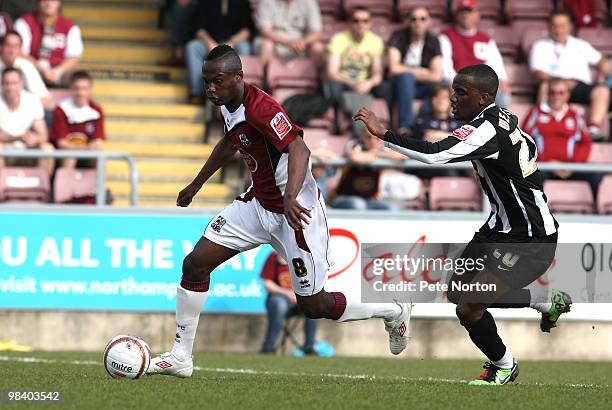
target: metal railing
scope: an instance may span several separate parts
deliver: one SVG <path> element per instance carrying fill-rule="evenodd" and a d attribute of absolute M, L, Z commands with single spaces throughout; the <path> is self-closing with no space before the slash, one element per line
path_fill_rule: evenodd
<path fill-rule="evenodd" d="M 48 151 L 36 150 L 29 150 L 19 151 L 10 150 L 0 151 L 0 157 L 15 158 L 61 158 L 93 159 L 97 160 L 96 185 L 96 206 L 105 206 L 105 198 L 106 164 L 107 160 L 122 160 L 127 161 L 129 169 L 129 176 L 131 188 L 130 197 L 130 202 L 132 206 L 136 206 L 138 197 L 138 171 L 134 159 L 130 154 L 119 152 L 95 151 L 67 150 Z"/>

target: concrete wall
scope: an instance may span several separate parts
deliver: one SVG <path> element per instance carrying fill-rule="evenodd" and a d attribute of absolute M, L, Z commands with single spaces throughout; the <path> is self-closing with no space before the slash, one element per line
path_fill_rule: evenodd
<path fill-rule="evenodd" d="M 31 346 L 37 350 L 92 351 L 102 351 L 107 341 L 117 334 L 124 333 L 138 335 L 148 342 L 154 352 L 166 351 L 172 344 L 175 329 L 174 313 L 123 313 L 52 311 L 0 311 L 0 340 L 15 340 L 19 343 Z M 525 359 L 576 360 L 612 360 L 612 323 L 565 321 L 550 334 L 541 333 L 537 321 L 504 320 L 498 322 L 499 333 L 517 358 Z M 256 352 L 260 347 L 264 335 L 266 320 L 264 316 L 241 315 L 220 315 L 204 314 L 201 319 L 196 340 L 195 351 L 236 352 Z M 413 337 L 405 355 L 412 357 L 455 358 L 482 358 L 481 354 L 472 344 L 467 334 L 456 320 L 448 319 L 427 320 L 415 319 L 412 323 Z M 325 319 L 321 323 L 318 338 L 328 340 L 340 355 L 371 356 L 389 356 L 387 336 L 381 319 L 344 323 L 339 324 Z M 301 322 L 297 334 L 301 341 Z"/>

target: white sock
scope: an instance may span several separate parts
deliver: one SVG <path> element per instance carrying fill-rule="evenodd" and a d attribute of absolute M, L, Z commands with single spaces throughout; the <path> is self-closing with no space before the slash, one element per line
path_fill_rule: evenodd
<path fill-rule="evenodd" d="M 530 307 L 542 313 L 546 313 L 550 311 L 552 304 L 551 302 L 536 302 L 533 301 L 530 303 Z"/>
<path fill-rule="evenodd" d="M 401 313 L 401 308 L 398 304 L 392 303 L 359 303 L 347 301 L 347 304 L 344 312 L 341 317 L 337 321 L 339 322 L 363 320 L 375 317 L 377 318 L 394 319 L 398 317 Z"/>
<path fill-rule="evenodd" d="M 506 347 L 506 349 L 505 353 L 501 359 L 497 361 L 492 361 L 491 363 L 496 366 L 503 369 L 509 369 L 513 367 L 514 362 L 514 358 L 510 350 Z"/>
<path fill-rule="evenodd" d="M 179 285 L 177 288 L 176 319 L 177 324 L 175 341 L 172 350 L 172 354 L 178 359 L 182 361 L 191 358 L 197 328 L 201 310 L 207 296 L 207 292 L 196 292 L 185 289 Z"/>

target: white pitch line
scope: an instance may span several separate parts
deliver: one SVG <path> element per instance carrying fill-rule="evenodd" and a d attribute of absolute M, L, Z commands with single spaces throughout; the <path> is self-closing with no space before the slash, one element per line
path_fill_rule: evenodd
<path fill-rule="evenodd" d="M 322 373 L 318 374 L 302 372 L 291 372 L 259 370 L 247 368 L 218 368 L 194 366 L 194 370 L 212 373 L 225 373 L 255 375 L 283 376 L 300 377 L 317 377 L 326 378 L 349 379 L 366 380 L 370 381 L 379 380 L 391 380 L 413 382 L 427 382 L 457 384 L 466 384 L 468 380 L 427 377 L 384 376 L 362 374 L 348 374 Z M 0 361 L 11 362 L 56 364 L 91 365 L 102 365 L 102 362 L 91 360 L 65 360 L 47 359 L 32 357 L 24 357 L 0 356 Z M 550 387 L 580 388 L 585 389 L 591 388 L 600 389 L 609 389 L 611 385 L 585 384 L 577 384 L 573 383 L 561 384 L 556 384 L 536 382 L 532 384 L 520 383 L 524 385 L 532 385 Z"/>

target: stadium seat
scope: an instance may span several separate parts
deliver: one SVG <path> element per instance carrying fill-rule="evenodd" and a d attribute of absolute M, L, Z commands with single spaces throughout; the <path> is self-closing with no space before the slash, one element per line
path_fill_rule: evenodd
<path fill-rule="evenodd" d="M 513 94 L 518 94 L 530 96 L 534 95 L 537 90 L 537 84 L 526 64 L 518 64 L 506 63 L 505 65 L 508 76 L 508 79 L 512 89 Z"/>
<path fill-rule="evenodd" d="M 350 23 L 343 21 L 333 20 L 327 21 L 324 19 L 323 23 L 323 28 L 321 34 L 321 40 L 325 43 L 329 42 L 331 38 L 335 34 L 344 30 L 350 27 Z"/>
<path fill-rule="evenodd" d="M 57 105 L 64 99 L 70 95 L 69 89 L 56 88 L 53 88 L 49 89 L 50 96 L 49 101 L 49 105 L 48 110 L 54 110 Z"/>
<path fill-rule="evenodd" d="M 368 9 L 373 16 L 384 16 L 388 18 L 394 17 L 394 0 L 344 0 L 343 4 L 345 16 L 349 18 L 351 14 L 353 9 L 357 7 L 364 7 Z"/>
<path fill-rule="evenodd" d="M 384 42 L 387 43 L 395 31 L 402 28 L 404 24 L 398 23 L 394 23 L 389 20 L 385 18 L 373 18 L 372 31 L 383 39 Z"/>
<path fill-rule="evenodd" d="M 502 17 L 502 10 L 500 6 L 500 0 L 478 0 L 478 9 L 482 18 L 485 19 L 490 19 L 500 21 Z"/>
<path fill-rule="evenodd" d="M 371 109 L 386 127 L 389 128 L 390 126 L 390 114 L 389 109 L 387 103 L 384 99 L 380 98 L 375 98 L 372 103 Z"/>
<path fill-rule="evenodd" d="M 547 19 L 550 15 L 552 11 L 552 0 L 513 0 L 507 2 L 507 14 L 509 18 L 514 20 L 519 19 Z"/>
<path fill-rule="evenodd" d="M 305 58 L 298 58 L 289 60 L 272 59 L 268 65 L 267 74 L 268 88 L 272 91 L 279 87 L 290 88 L 310 89 L 315 90 L 318 88 L 318 73 L 315 64 L 312 60 Z"/>
<path fill-rule="evenodd" d="M 49 202 L 50 186 L 49 176 L 44 169 L 35 167 L 2 167 L 0 170 L 0 202 L 36 202 L 45 203 Z"/>
<path fill-rule="evenodd" d="M 438 0 L 399 0 L 397 3 L 398 14 L 401 18 L 405 16 L 413 9 L 418 6 L 427 8 L 428 12 L 432 17 L 443 18 L 445 14 L 446 8 L 445 2 Z"/>
<path fill-rule="evenodd" d="M 589 214 L 593 212 L 594 200 L 590 184 L 585 181 L 548 180 L 544 182 L 544 191 L 547 197 L 549 207 L 553 212 L 568 213 L 576 213 Z"/>
<path fill-rule="evenodd" d="M 600 214 L 608 214 L 612 213 L 612 175 L 606 175 L 602 180 L 599 185 L 597 195 L 597 212 Z"/>
<path fill-rule="evenodd" d="M 579 37 L 590 43 L 593 47 L 604 54 L 609 57 L 612 55 L 612 29 L 608 28 L 584 28 L 579 31 Z"/>
<path fill-rule="evenodd" d="M 495 40 L 502 55 L 514 58 L 518 53 L 520 41 L 520 37 L 514 32 L 513 28 L 508 26 L 495 25 L 487 28 L 481 28 L 485 33 Z"/>
<path fill-rule="evenodd" d="M 86 198 L 96 197 L 96 169 L 80 169 L 60 168 L 55 172 L 54 185 L 54 203 L 66 203 L 76 201 L 80 201 Z"/>
<path fill-rule="evenodd" d="M 532 103 L 527 103 L 523 102 L 513 101 L 513 99 L 508 106 L 507 109 L 518 117 L 519 125 L 523 124 L 529 111 L 533 105 Z"/>
<path fill-rule="evenodd" d="M 318 0 L 318 3 L 320 11 L 323 16 L 330 15 L 336 17 L 340 17 L 342 5 L 342 0 Z"/>
<path fill-rule="evenodd" d="M 433 210 L 448 210 L 479 211 L 482 207 L 482 194 L 478 185 L 474 179 L 469 177 L 435 177 L 431 179 L 429 195 L 429 207 Z"/>
<path fill-rule="evenodd" d="M 592 143 L 591 150 L 587 162 L 591 163 L 610 164 L 612 163 L 612 143 Z"/>
<path fill-rule="evenodd" d="M 347 135 L 343 136 L 333 136 L 329 131 L 317 128 L 304 128 L 304 140 L 307 146 L 312 150 L 320 148 L 329 150 L 335 153 L 339 156 L 343 156 L 348 142 L 351 137 Z"/>
<path fill-rule="evenodd" d="M 519 35 L 518 33 L 522 33 L 521 40 L 520 42 L 521 50 L 526 59 L 528 58 L 530 50 L 534 42 L 541 39 L 548 37 L 548 30 L 545 25 L 545 27 L 536 27 L 530 26 L 524 27 L 523 31 L 518 31 L 518 29 L 513 23 L 512 30 Z"/>
<path fill-rule="evenodd" d="M 243 67 L 244 76 L 244 80 L 262 89 L 264 82 L 264 70 L 261 61 L 258 56 L 241 56 L 242 63 Z"/>

